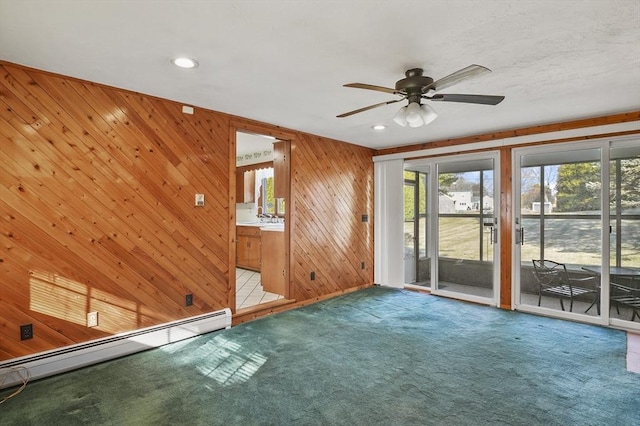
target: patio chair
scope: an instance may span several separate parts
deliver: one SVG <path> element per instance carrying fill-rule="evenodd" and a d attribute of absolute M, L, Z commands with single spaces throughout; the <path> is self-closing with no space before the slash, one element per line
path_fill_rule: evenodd
<path fill-rule="evenodd" d="M 631 322 L 637 317 L 640 319 L 640 315 L 638 312 L 640 309 L 640 289 L 634 288 L 611 282 L 610 287 L 611 292 L 610 299 L 617 308 L 620 305 L 630 308 L 632 312 Z"/>
<path fill-rule="evenodd" d="M 554 295 L 559 297 L 562 310 L 565 311 L 563 299 L 568 298 L 570 302 L 570 312 L 572 312 L 574 298 L 580 296 L 588 294 L 595 294 L 596 301 L 599 296 L 594 277 L 576 278 L 569 278 L 565 264 L 555 262 L 550 260 L 532 260 L 534 269 L 533 272 L 535 278 L 539 285 L 539 292 L 538 306 L 540 306 L 543 293 Z M 592 288 L 582 286 L 590 282 L 594 283 Z"/>

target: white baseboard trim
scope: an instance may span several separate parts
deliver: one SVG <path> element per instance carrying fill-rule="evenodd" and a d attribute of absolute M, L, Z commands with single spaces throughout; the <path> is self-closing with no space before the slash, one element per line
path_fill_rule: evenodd
<path fill-rule="evenodd" d="M 6 388 L 22 384 L 23 380 L 17 371 L 26 369 L 31 380 L 45 377 L 69 371 L 108 360 L 168 344 L 199 335 L 222 329 L 231 327 L 232 315 L 230 309 L 226 309 L 181 320 L 175 321 L 78 344 L 0 362 L 0 375 L 7 374 L 5 380 L 0 383 L 0 389 Z"/>

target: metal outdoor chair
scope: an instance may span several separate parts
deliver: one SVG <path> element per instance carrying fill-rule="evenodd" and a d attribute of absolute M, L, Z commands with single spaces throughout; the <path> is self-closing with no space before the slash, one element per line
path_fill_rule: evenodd
<path fill-rule="evenodd" d="M 611 294 L 610 297 L 612 304 L 616 304 L 616 309 L 621 305 L 630 308 L 632 312 L 631 322 L 637 317 L 640 319 L 640 314 L 638 313 L 640 310 L 640 289 L 611 282 L 610 287 Z"/>
<path fill-rule="evenodd" d="M 534 269 L 533 270 L 534 276 L 539 285 L 539 292 L 538 306 L 540 306 L 543 293 L 558 296 L 560 300 L 560 304 L 563 311 L 565 310 L 563 299 L 568 298 L 570 302 L 570 312 L 572 312 L 574 298 L 588 294 L 595 294 L 595 298 L 599 297 L 597 288 L 594 277 L 576 278 L 569 278 L 565 264 L 555 262 L 550 260 L 532 260 Z M 582 286 L 590 282 L 594 283 L 592 288 Z"/>

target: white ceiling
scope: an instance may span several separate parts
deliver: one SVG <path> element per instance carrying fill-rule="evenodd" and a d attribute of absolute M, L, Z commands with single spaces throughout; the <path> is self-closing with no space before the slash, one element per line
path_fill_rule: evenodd
<path fill-rule="evenodd" d="M 0 0 L 0 59 L 110 85 L 375 148 L 404 145 L 640 109 L 640 0 L 424 0 L 420 1 L 342 0 L 209 0 L 91 0 Z M 431 104 L 440 117 L 423 128 L 401 128 L 391 119 L 402 103 L 385 106 L 346 118 L 335 118 L 339 113 L 396 98 L 384 93 L 342 87 L 343 83 L 359 82 L 392 87 L 408 68 L 423 67 L 426 75 L 438 79 L 472 63 L 492 68 L 492 73 L 442 91 L 446 93 L 505 95 L 506 99 L 497 106 L 435 102 Z M 198 59 L 200 67 L 190 70 L 177 69 L 169 60 L 181 54 Z M 386 124 L 388 129 L 376 132 L 370 128 L 375 124 Z"/>

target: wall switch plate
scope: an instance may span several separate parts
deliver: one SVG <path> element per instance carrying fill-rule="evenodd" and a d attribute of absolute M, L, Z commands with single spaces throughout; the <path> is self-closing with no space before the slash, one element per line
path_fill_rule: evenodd
<path fill-rule="evenodd" d="M 195 206 L 198 207 L 204 206 L 204 194 L 195 194 Z"/>
<path fill-rule="evenodd" d="M 189 306 L 193 305 L 193 295 L 191 294 L 186 294 L 185 297 L 185 306 Z"/>
<path fill-rule="evenodd" d="M 362 222 L 368 222 L 368 215 L 364 214 L 362 216 Z"/>
<path fill-rule="evenodd" d="M 365 262 L 361 262 L 361 269 L 365 269 Z"/>
<path fill-rule="evenodd" d="M 32 339 L 33 337 L 33 325 L 31 324 L 20 325 L 20 338 L 21 340 L 25 340 Z"/>
<path fill-rule="evenodd" d="M 87 315 L 87 327 L 97 327 L 98 325 L 98 312 L 89 312 Z"/>
<path fill-rule="evenodd" d="M 314 271 L 313 270 L 310 274 L 310 278 L 311 280 L 315 280 L 316 276 Z"/>

